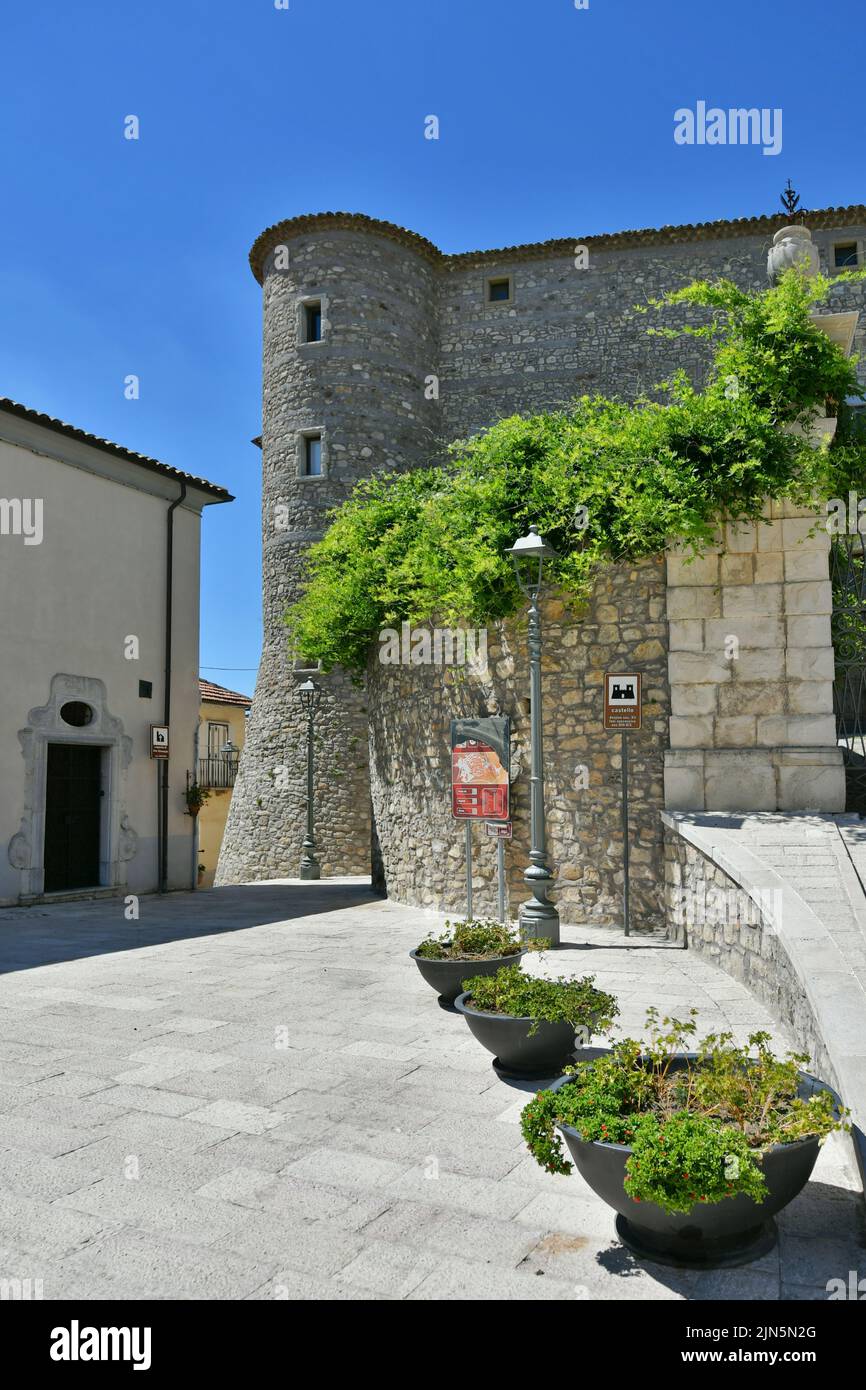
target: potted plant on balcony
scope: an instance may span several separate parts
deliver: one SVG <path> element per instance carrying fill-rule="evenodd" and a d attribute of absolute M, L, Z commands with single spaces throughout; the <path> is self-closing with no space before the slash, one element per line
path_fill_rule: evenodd
<path fill-rule="evenodd" d="M 471 976 L 493 974 L 504 964 L 517 962 L 527 950 L 514 928 L 491 919 L 471 919 L 445 923 L 444 932 L 438 937 L 428 937 L 409 953 L 425 981 L 438 992 L 440 1005 L 450 1008 L 456 997 L 464 988 L 464 980 Z M 542 949 L 548 942 L 539 942 L 532 945 L 532 949 Z"/>
<path fill-rule="evenodd" d="M 663 1263 L 696 1268 L 745 1264 L 772 1248 L 776 1238 L 773 1216 L 797 1196 L 810 1177 L 822 1141 L 834 1130 L 848 1128 L 847 1115 L 827 1086 L 799 1068 L 806 1057 L 791 1053 L 781 1060 L 770 1051 L 768 1033 L 753 1033 L 745 1047 L 736 1045 L 730 1033 L 708 1035 L 694 1052 L 686 1050 L 696 1029 L 694 1009 L 688 1021 L 664 1018 L 649 1010 L 647 1043 L 626 1039 L 601 1056 L 577 1066 L 525 1106 L 520 1124 L 531 1153 L 546 1171 L 568 1174 L 573 1166 L 564 1156 L 560 1135 L 564 1138 L 572 1161 L 589 1185 L 617 1212 L 616 1229 L 623 1243 L 638 1255 Z"/>
<path fill-rule="evenodd" d="M 210 791 L 197 782 L 192 782 L 186 788 L 184 793 L 187 809 L 185 813 L 195 818 L 210 795 Z"/>
<path fill-rule="evenodd" d="M 465 991 L 455 999 L 455 1008 L 464 1016 L 471 1032 L 484 1047 L 494 1053 L 494 1067 L 500 1075 L 528 1078 L 556 1076 L 573 1058 L 576 1045 L 588 1042 L 592 1034 L 607 1031 L 620 1010 L 612 996 L 594 987 L 594 977 L 545 979 L 523 973 L 519 967 L 505 965 L 492 976 L 477 975 L 465 981 Z"/>

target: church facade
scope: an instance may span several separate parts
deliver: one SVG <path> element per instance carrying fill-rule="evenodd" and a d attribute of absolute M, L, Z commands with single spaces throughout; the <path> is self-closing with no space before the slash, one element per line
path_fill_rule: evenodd
<path fill-rule="evenodd" d="M 4 398 L 0 402 L 0 654 L 3 697 L 0 707 L 0 905 L 27 905 L 67 896 L 88 898 L 191 888 L 195 885 L 194 820 L 186 814 L 185 779 L 194 769 L 199 707 L 198 675 L 200 530 L 203 508 L 233 500 L 225 489 Z"/>

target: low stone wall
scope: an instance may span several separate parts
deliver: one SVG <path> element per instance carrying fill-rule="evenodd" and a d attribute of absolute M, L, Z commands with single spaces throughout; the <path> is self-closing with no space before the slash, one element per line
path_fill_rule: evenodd
<path fill-rule="evenodd" d="M 550 864 L 557 878 L 555 896 L 563 922 L 621 926 L 622 863 L 620 734 L 603 731 L 603 677 L 606 670 L 639 670 L 644 676 L 643 729 L 629 735 L 631 882 L 634 930 L 662 925 L 663 843 L 663 759 L 669 720 L 664 560 L 651 558 L 604 569 L 585 608 L 577 613 L 559 598 L 545 601 L 543 678 L 546 804 Z M 508 906 L 512 918 L 528 894 L 522 879 L 529 851 L 529 676 L 525 621 L 489 627 L 487 668 L 383 665 L 374 653 L 368 671 L 371 790 L 384 879 L 389 896 L 401 902 L 454 913 L 465 912 L 464 826 L 450 818 L 450 719 L 503 713 L 512 720 L 512 792 L 514 840 L 506 844 Z M 495 914 L 497 905 L 495 841 L 474 827 L 475 914 Z"/>
<path fill-rule="evenodd" d="M 669 939 L 682 942 L 749 988 L 788 1029 L 802 1049 L 808 1052 L 819 1075 L 836 1085 L 837 1077 L 820 1028 L 802 982 L 771 917 L 782 910 L 778 895 L 772 887 L 757 890 L 753 895 L 674 829 L 665 827 L 665 906 Z"/>
<path fill-rule="evenodd" d="M 851 856 L 859 851 L 860 835 L 850 825 L 854 818 L 822 815 L 736 815 L 665 813 L 665 900 L 669 936 L 696 950 L 750 989 L 790 1031 L 799 1049 L 809 1056 L 812 1071 L 834 1087 L 851 1114 L 854 1154 L 866 1190 L 866 1057 L 862 935 L 866 921 L 866 895 Z"/>

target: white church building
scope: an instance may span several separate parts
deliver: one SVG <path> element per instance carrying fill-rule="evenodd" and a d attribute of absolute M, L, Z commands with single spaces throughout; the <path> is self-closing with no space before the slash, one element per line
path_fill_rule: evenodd
<path fill-rule="evenodd" d="M 198 669 L 200 528 L 204 506 L 234 500 L 223 488 L 0 397 L 0 905 L 188 888 L 196 884 L 195 819 L 187 814 L 186 771 L 195 769 L 199 703 Z"/>

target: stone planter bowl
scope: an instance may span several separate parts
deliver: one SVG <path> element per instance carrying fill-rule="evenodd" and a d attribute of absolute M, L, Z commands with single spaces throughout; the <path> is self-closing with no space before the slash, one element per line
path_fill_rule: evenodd
<path fill-rule="evenodd" d="M 517 1078 L 542 1079 L 557 1075 L 574 1060 L 575 1047 L 589 1041 L 592 1028 L 580 1030 L 586 1036 L 576 1037 L 576 1029 L 571 1023 L 540 1021 L 535 1032 L 531 1033 L 534 1020 L 529 1017 L 516 1017 L 479 1011 L 469 1005 L 470 993 L 464 992 L 455 999 L 455 1008 L 464 1016 L 471 1032 L 483 1047 L 494 1054 L 494 1066 L 500 1074 Z"/>
<path fill-rule="evenodd" d="M 417 966 L 422 977 L 439 994 L 439 1003 L 444 1007 L 452 1007 L 457 996 L 463 991 L 463 981 L 477 975 L 495 975 L 500 968 L 518 963 L 527 952 L 520 949 L 508 955 L 468 960 L 435 960 L 418 956 L 417 950 L 412 950 L 409 954 Z"/>
<path fill-rule="evenodd" d="M 669 1212 L 650 1202 L 635 1202 L 624 1191 L 625 1168 L 632 1151 L 629 1146 L 585 1140 L 572 1126 L 558 1125 L 577 1171 L 597 1195 L 617 1212 L 616 1228 L 619 1238 L 636 1256 L 668 1265 L 692 1268 L 732 1267 L 749 1263 L 772 1249 L 778 1239 L 773 1217 L 797 1196 L 809 1180 L 820 1150 L 818 1139 L 809 1138 L 768 1149 L 762 1165 L 767 1185 L 767 1198 L 760 1204 L 742 1193 L 715 1204 L 698 1203 L 687 1213 Z M 798 1094 L 805 1099 L 818 1092 L 833 1089 L 802 1071 Z M 685 1054 L 673 1064 L 686 1067 L 695 1060 L 695 1054 Z M 557 1091 L 570 1080 L 563 1076 L 548 1089 Z"/>

